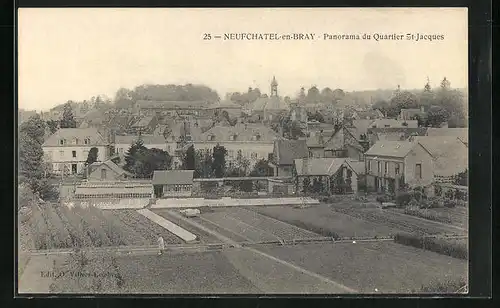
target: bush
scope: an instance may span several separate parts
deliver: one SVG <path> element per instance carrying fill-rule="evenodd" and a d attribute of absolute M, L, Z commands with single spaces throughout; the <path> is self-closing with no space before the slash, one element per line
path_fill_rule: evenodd
<path fill-rule="evenodd" d="M 464 293 L 468 284 L 467 280 L 463 277 L 456 280 L 447 280 L 443 282 L 439 281 L 435 281 L 425 286 L 422 286 L 420 290 L 414 293 L 443 293 L 447 294 L 458 293 Z"/>
<path fill-rule="evenodd" d="M 387 202 L 391 202 L 392 200 L 393 199 L 389 196 L 387 195 L 383 195 L 385 196 L 377 196 L 376 201 L 382 204 L 383 203 Z"/>
<path fill-rule="evenodd" d="M 446 216 L 443 216 L 435 214 L 431 212 L 424 211 L 411 209 L 405 209 L 404 213 L 408 215 L 419 217 L 430 220 L 451 224 L 452 222 L 450 218 Z"/>
<path fill-rule="evenodd" d="M 399 192 L 396 196 L 396 202 L 395 202 L 399 207 L 403 207 L 407 205 L 412 199 L 412 194 L 407 192 Z"/>
<path fill-rule="evenodd" d="M 410 246 L 431 251 L 441 254 L 450 256 L 455 258 L 464 259 L 466 260 L 468 258 L 468 254 L 467 245 L 462 243 L 450 242 L 449 241 L 432 238 L 422 237 L 417 235 L 409 234 L 403 234 L 399 233 L 394 238 L 394 242 L 404 245 Z"/>
<path fill-rule="evenodd" d="M 457 206 L 457 201 L 455 200 L 445 200 L 444 202 L 444 206 L 448 208 L 453 208 Z"/>

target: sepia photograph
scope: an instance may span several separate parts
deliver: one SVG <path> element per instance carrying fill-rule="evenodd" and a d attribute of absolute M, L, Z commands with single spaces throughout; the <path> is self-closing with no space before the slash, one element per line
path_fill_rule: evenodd
<path fill-rule="evenodd" d="M 286 294 L 316 295 L 375 294 L 468 294 L 469 288 L 468 21 L 467 8 L 21 8 L 17 11 L 18 77 L 17 291 L 19 296 L 79 294 L 171 295 Z"/>

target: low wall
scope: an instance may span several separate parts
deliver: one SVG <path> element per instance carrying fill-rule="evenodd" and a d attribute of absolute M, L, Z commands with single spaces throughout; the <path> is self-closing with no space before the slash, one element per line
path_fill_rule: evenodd
<path fill-rule="evenodd" d="M 310 205 L 315 204 L 319 204 L 319 200 L 308 197 L 303 198 L 292 197 L 288 198 L 266 198 L 244 199 L 223 198 L 219 199 L 205 199 L 197 198 L 175 199 L 161 199 L 157 200 L 156 204 L 152 205 L 151 208 L 193 208 L 206 206 L 207 207 L 219 207 L 242 206 L 255 206 L 278 205 L 297 205 L 306 204 Z"/>

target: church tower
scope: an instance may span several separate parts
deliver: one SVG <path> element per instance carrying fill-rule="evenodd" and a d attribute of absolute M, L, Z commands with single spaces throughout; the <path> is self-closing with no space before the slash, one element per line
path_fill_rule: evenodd
<path fill-rule="evenodd" d="M 271 83 L 271 92 L 270 96 L 273 97 L 277 97 L 278 95 L 278 84 L 276 80 L 275 76 L 273 76 L 273 79 Z"/>

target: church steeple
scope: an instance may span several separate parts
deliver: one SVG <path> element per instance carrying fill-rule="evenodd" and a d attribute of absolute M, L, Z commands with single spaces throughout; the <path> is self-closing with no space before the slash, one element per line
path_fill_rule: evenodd
<path fill-rule="evenodd" d="M 278 96 L 278 84 L 276 80 L 275 76 L 273 76 L 273 79 L 271 83 L 271 95 L 270 95 L 271 97 L 276 96 Z"/>

